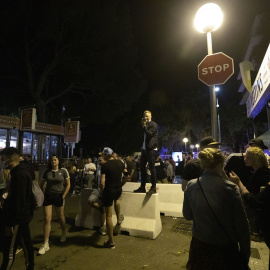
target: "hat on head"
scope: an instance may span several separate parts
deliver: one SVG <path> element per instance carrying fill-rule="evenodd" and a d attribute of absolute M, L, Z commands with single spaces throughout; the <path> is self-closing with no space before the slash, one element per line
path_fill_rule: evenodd
<path fill-rule="evenodd" d="M 264 143 L 262 139 L 256 138 L 255 139 L 251 139 L 248 143 L 249 146 L 254 147 L 258 147 L 262 149 L 268 149 L 268 148 Z"/>
<path fill-rule="evenodd" d="M 221 143 L 217 142 L 216 141 L 213 137 L 209 136 L 204 138 L 200 141 L 200 148 L 215 147 L 219 145 L 221 145 Z"/>
<path fill-rule="evenodd" d="M 113 154 L 113 150 L 110 148 L 109 147 L 105 147 L 102 152 L 102 154 L 108 155 L 112 155 Z"/>

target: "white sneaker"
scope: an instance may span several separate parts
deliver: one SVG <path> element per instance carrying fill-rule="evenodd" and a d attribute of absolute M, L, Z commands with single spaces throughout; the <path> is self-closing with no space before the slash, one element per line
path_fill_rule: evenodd
<path fill-rule="evenodd" d="M 66 242 L 66 234 L 63 234 L 60 239 L 61 244 L 62 243 Z"/>
<path fill-rule="evenodd" d="M 104 227 L 100 227 L 99 232 L 102 236 L 105 236 L 107 232 L 106 228 Z"/>
<path fill-rule="evenodd" d="M 50 248 L 49 249 L 49 244 L 47 243 L 48 244 L 43 244 L 40 248 L 38 252 L 38 254 L 42 255 L 46 253 L 45 252 L 49 250 Z"/>

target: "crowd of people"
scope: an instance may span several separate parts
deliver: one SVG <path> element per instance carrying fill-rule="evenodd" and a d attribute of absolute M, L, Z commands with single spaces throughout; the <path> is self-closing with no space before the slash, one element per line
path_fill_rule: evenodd
<path fill-rule="evenodd" d="M 74 196 L 80 194 L 80 190 L 87 187 L 92 188 L 99 186 L 100 182 L 100 171 L 102 163 L 100 160 L 100 154 L 98 157 L 88 158 L 85 159 L 74 156 L 67 161 L 63 162 L 59 160 L 61 168 L 66 168 L 69 173 L 70 177 L 70 189 L 67 195 L 70 196 Z M 176 175 L 176 166 L 175 162 L 171 157 L 162 159 L 161 155 L 157 153 L 155 160 L 154 166 L 156 171 L 156 183 L 174 183 Z M 134 156 L 129 154 L 124 155 L 114 152 L 113 155 L 114 159 L 120 160 L 124 165 L 126 170 L 128 171 L 129 177 L 128 181 L 133 182 L 140 182 L 141 178 L 141 164 L 139 155 Z M 145 166 L 146 170 L 146 183 L 151 183 L 151 173 L 147 162 Z"/>
<path fill-rule="evenodd" d="M 193 233 L 190 248 L 189 258 L 186 269 L 249 269 L 248 264 L 250 256 L 250 239 L 258 241 L 264 240 L 270 250 L 270 235 L 269 231 L 270 225 L 270 170 L 267 155 L 263 150 L 267 148 L 261 139 L 253 139 L 248 143 L 246 152 L 241 154 L 233 154 L 225 159 L 224 155 L 218 147 L 220 143 L 216 142 L 212 137 L 207 137 L 202 140 L 200 146 L 201 150 L 197 158 L 185 166 L 182 185 L 184 193 L 183 214 L 186 219 L 193 221 Z"/>
<path fill-rule="evenodd" d="M 193 233 L 191 242 L 187 269 L 247 269 L 250 255 L 250 239 L 264 241 L 270 249 L 270 180 L 269 157 L 262 151 L 267 148 L 261 139 L 253 139 L 248 143 L 246 152 L 241 154 L 233 154 L 226 158 L 219 148 L 220 144 L 211 137 L 204 137 L 200 143 L 200 151 L 196 159 L 190 153 L 184 159 L 182 186 L 184 193 L 183 214 L 186 219 L 193 221 Z M 39 249 L 38 254 L 43 255 L 50 249 L 49 238 L 51 229 L 52 209 L 54 205 L 61 229 L 60 242 L 65 242 L 67 237 L 64 210 L 66 196 L 73 196 L 84 188 L 89 188 L 93 191 L 88 199 L 89 206 L 97 209 L 100 213 L 100 227 L 99 232 L 103 235 L 107 234 L 108 238 L 104 243 L 104 248 L 115 249 L 114 235 L 119 234 L 124 217 L 121 213 L 120 199 L 122 192 L 122 187 L 127 181 L 134 182 L 140 182 L 140 187 L 133 192 L 138 193 L 145 193 L 150 196 L 156 193 L 156 183 L 170 184 L 174 182 L 176 165 L 172 158 L 166 159 L 164 163 L 157 151 L 157 124 L 152 121 L 151 111 L 145 111 L 142 120 L 144 138 L 140 157 L 129 155 L 123 156 L 106 146 L 97 158 L 78 159 L 75 155 L 67 161 L 59 159 L 56 155 L 51 157 L 48 167 L 40 177 L 39 185 L 44 194 L 43 210 L 44 209 L 43 243 Z M 35 200 L 32 189 L 32 185 L 35 178 L 34 168 L 20 156 L 18 149 L 11 147 L 7 147 L 0 152 L 1 160 L 6 181 L 6 191 L 1 198 L 1 206 L 4 218 L 3 259 L 1 270 L 11 269 L 14 260 L 17 247 L 21 245 L 24 251 L 26 269 L 34 269 L 34 255 L 29 226 L 35 205 Z M 112 215 L 113 207 L 116 213 L 117 221 L 113 227 Z M 151 188 L 147 193 L 145 187 L 146 182 L 151 182 Z"/>

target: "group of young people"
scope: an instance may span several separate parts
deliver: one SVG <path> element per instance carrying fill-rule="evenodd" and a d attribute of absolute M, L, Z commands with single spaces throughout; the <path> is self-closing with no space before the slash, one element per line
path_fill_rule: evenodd
<path fill-rule="evenodd" d="M 115 244 L 113 240 L 113 235 L 114 229 L 112 219 L 112 207 L 114 206 L 117 217 L 117 222 L 116 226 L 119 228 L 123 220 L 123 215 L 120 215 L 120 197 L 122 193 L 122 189 L 123 181 L 126 181 L 128 177 L 128 173 L 123 163 L 119 159 L 115 159 L 113 155 L 113 150 L 106 146 L 100 154 L 100 168 L 98 185 L 89 198 L 89 204 L 93 207 L 98 209 L 101 213 L 101 221 L 103 225 L 106 219 L 106 231 L 102 227 L 100 233 L 101 231 L 104 236 L 107 232 L 108 240 L 104 242 L 104 246 L 114 250 Z M 46 187 L 44 193 L 44 215 L 45 219 L 44 226 L 44 242 L 38 253 L 41 255 L 49 250 L 49 237 L 51 226 L 52 206 L 55 206 L 56 212 L 62 231 L 62 235 L 60 239 L 62 243 L 66 241 L 66 235 L 64 209 L 64 200 L 68 193 L 70 186 L 70 181 L 68 171 L 64 168 L 60 168 L 58 157 L 52 157 L 50 167 L 44 172 L 40 182 L 40 186 L 43 191 L 43 186 L 46 181 Z M 86 171 L 96 171 L 96 166 L 86 166 Z M 93 178 L 87 180 L 91 182 L 91 187 L 92 187 Z M 126 176 L 123 180 L 123 174 Z M 87 165 L 91 165 L 90 161 Z"/>
<path fill-rule="evenodd" d="M 193 221 L 193 227 L 192 238 L 187 269 L 236 269 L 249 269 L 248 264 L 250 256 L 250 226 L 252 221 L 247 217 L 246 210 L 253 210 L 253 217 L 258 227 L 258 231 L 261 232 L 267 247 L 270 248 L 270 177 L 268 166 L 267 158 L 261 147 L 262 143 L 260 139 L 252 140 L 248 146 L 246 153 L 242 154 L 241 157 L 244 164 L 243 170 L 249 167 L 253 169 L 253 174 L 249 174 L 249 179 L 245 179 L 246 187 L 232 168 L 240 169 L 240 163 L 231 164 L 225 163 L 225 157 L 222 152 L 218 147 L 219 143 L 209 136 L 201 141 L 201 149 L 198 158 L 186 166 L 187 170 L 184 174 L 187 180 L 183 180 L 184 199 L 183 208 L 183 214 L 186 219 Z"/>
<path fill-rule="evenodd" d="M 259 139 L 251 141 L 245 154 L 241 156 L 246 167 L 251 167 L 254 171 L 249 180 L 239 178 L 236 173 L 240 163 L 234 163 L 235 167 L 226 163 L 222 151 L 218 148 L 220 144 L 211 137 L 206 137 L 201 141 L 198 159 L 193 159 L 185 166 L 182 185 L 184 192 L 183 215 L 188 220 L 193 220 L 193 232 L 187 269 L 247 269 L 250 255 L 250 237 L 249 224 L 243 202 L 250 208 L 255 210 L 255 221 L 264 238 L 266 245 L 270 248 L 270 176 L 267 159 L 261 147 L 262 143 Z M 29 224 L 33 215 L 32 174 L 27 166 L 19 161 L 19 151 L 15 148 L 9 147 L 1 151 L 0 156 L 5 168 L 9 169 L 11 176 L 8 195 L 3 206 L 5 221 L 4 258 L 0 270 L 11 269 L 17 247 L 20 243 L 26 251 L 25 255 L 26 269 L 34 269 L 34 253 L 30 233 Z M 116 226 L 120 227 L 124 217 L 120 213 L 120 199 L 122 192 L 122 185 L 131 178 L 122 161 L 115 158 L 112 148 L 104 147 L 100 157 L 100 183 L 96 193 L 92 193 L 88 201 L 90 205 L 99 209 L 102 214 L 102 224 L 106 219 L 106 228 L 108 239 L 104 242 L 104 246 L 111 249 L 115 248 L 113 237 L 114 228 L 112 220 L 112 210 L 114 205 L 117 217 L 117 222 Z M 55 206 L 56 212 L 62 231 L 60 242 L 66 242 L 66 235 L 64 209 L 64 203 L 70 187 L 70 176 L 66 169 L 59 167 L 59 160 L 55 155 L 51 160 L 49 168 L 41 176 L 40 186 L 42 190 L 46 182 L 44 192 L 44 242 L 37 253 L 42 254 L 49 250 L 49 237 L 51 228 L 52 206 Z M 153 122 L 151 112 L 145 110 L 142 122 L 144 136 L 140 166 L 141 172 L 141 185 L 134 193 L 155 194 L 157 178 L 155 166 L 158 133 L 157 124 Z M 147 162 L 151 173 L 151 189 L 146 193 L 145 186 L 147 177 L 146 166 Z"/>
<path fill-rule="evenodd" d="M 31 239 L 29 224 L 33 217 L 33 212 L 35 205 L 35 199 L 32 191 L 33 172 L 29 164 L 20 162 L 20 154 L 18 149 L 11 147 L 1 150 L 1 161 L 5 169 L 10 170 L 11 177 L 9 182 L 5 200 L 0 202 L 3 209 L 5 228 L 3 259 L 1 270 L 11 269 L 15 258 L 16 251 L 19 245 L 24 249 L 26 270 L 34 269 L 34 251 Z M 120 197 L 122 193 L 122 186 L 129 176 L 123 162 L 113 157 L 113 150 L 106 146 L 100 156 L 100 182 L 98 190 L 98 194 L 92 194 L 89 199 L 90 205 L 92 206 L 96 205 L 97 200 L 92 198 L 94 195 L 99 199 L 102 195 L 102 199 L 97 206 L 105 215 L 107 229 L 105 234 L 107 233 L 109 239 L 104 242 L 104 246 L 111 249 L 115 249 L 115 244 L 113 240 L 113 233 L 114 229 L 112 219 L 112 208 L 114 203 L 117 218 L 117 222 L 116 226 L 119 230 L 124 218 L 120 213 Z M 47 168 L 42 175 L 39 184 L 41 189 L 44 193 L 44 200 L 43 204 L 44 214 L 44 224 L 43 229 L 44 241 L 37 254 L 42 255 L 50 249 L 49 242 L 49 238 L 51 229 L 52 211 L 54 205 L 62 233 L 60 239 L 61 244 L 65 242 L 67 237 L 66 232 L 66 222 L 64 212 L 65 199 L 70 188 L 70 176 L 68 170 L 60 166 L 58 157 L 53 156 Z M 125 176 L 123 180 L 123 173 Z"/>

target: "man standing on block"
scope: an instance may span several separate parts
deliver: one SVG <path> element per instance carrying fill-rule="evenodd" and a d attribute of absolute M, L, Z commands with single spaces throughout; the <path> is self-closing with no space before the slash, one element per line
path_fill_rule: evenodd
<path fill-rule="evenodd" d="M 146 110 L 143 117 L 141 121 L 144 133 L 144 137 L 140 161 L 141 177 L 141 185 L 138 189 L 133 192 L 138 193 L 146 193 L 146 189 L 145 188 L 147 172 L 146 171 L 146 165 L 148 161 L 148 163 L 149 169 L 151 173 L 151 181 L 152 185 L 150 189 L 147 193 L 147 195 L 151 195 L 156 193 L 156 175 L 155 162 L 157 150 L 158 134 L 158 125 L 153 121 L 152 120 L 152 116 L 150 111 Z"/>

